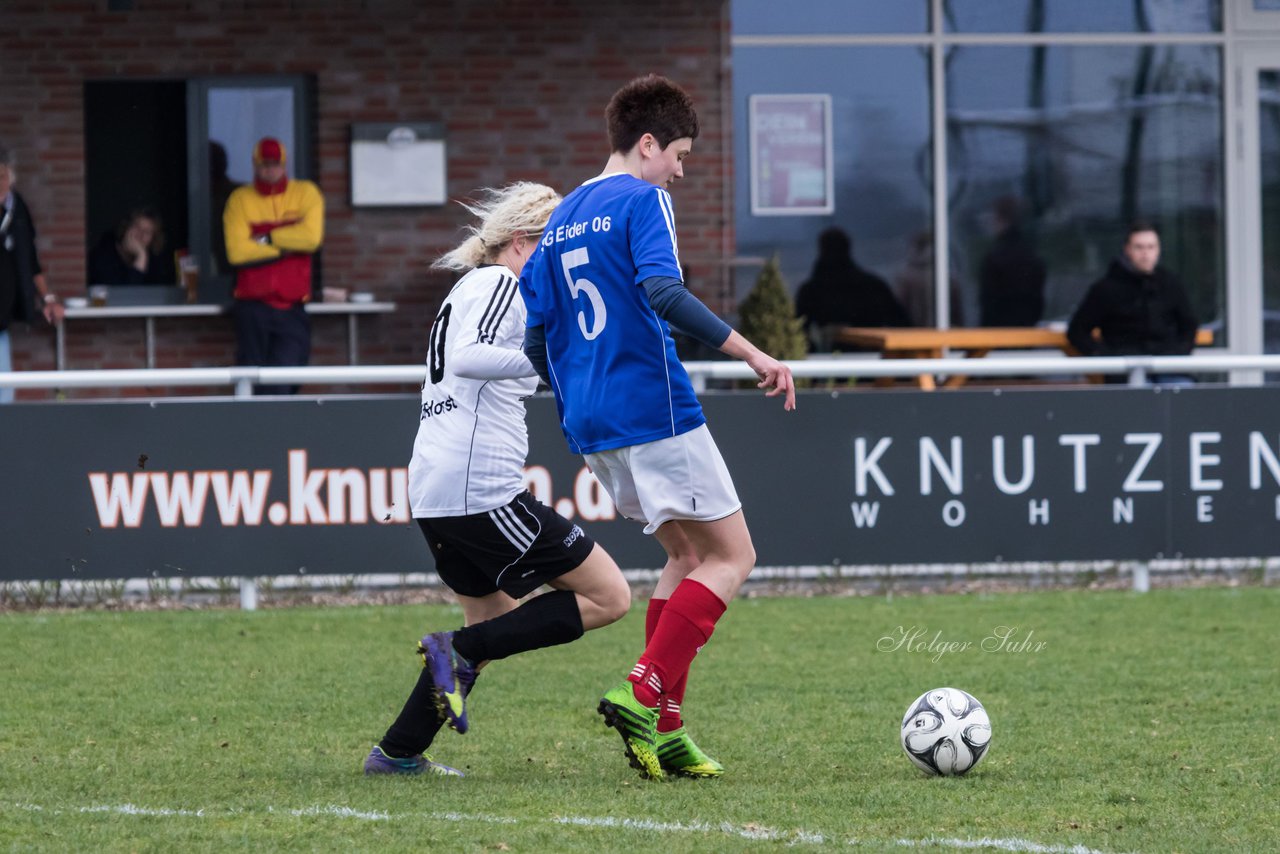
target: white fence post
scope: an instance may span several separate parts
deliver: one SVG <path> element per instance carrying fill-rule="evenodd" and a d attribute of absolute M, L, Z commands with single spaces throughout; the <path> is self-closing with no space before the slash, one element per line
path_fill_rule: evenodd
<path fill-rule="evenodd" d="M 247 611 L 253 611 L 257 609 L 258 603 L 258 590 L 255 578 L 240 577 L 240 601 L 241 609 Z"/>
<path fill-rule="evenodd" d="M 1138 562 L 1133 565 L 1133 572 L 1132 591 L 1139 593 L 1147 593 L 1150 589 L 1149 565 L 1145 562 Z"/>

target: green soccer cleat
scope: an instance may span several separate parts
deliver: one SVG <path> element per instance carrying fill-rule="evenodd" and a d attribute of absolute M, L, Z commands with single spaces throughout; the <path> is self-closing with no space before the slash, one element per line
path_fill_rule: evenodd
<path fill-rule="evenodd" d="M 635 697 L 632 682 L 624 681 L 606 693 L 599 703 L 598 710 L 607 725 L 617 730 L 623 741 L 630 764 L 647 779 L 662 780 L 665 775 L 655 750 L 658 709 L 643 706 Z"/>
<path fill-rule="evenodd" d="M 656 736 L 655 748 L 661 767 L 666 773 L 691 778 L 710 778 L 723 776 L 724 770 L 722 764 L 708 755 L 695 744 L 683 725 L 677 729 L 666 733 L 659 732 Z"/>

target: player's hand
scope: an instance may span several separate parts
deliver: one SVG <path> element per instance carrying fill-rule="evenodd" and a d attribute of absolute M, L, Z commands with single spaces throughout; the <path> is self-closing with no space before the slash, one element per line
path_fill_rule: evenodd
<path fill-rule="evenodd" d="M 785 394 L 784 411 L 792 411 L 796 408 L 795 397 L 795 385 L 791 370 L 786 364 L 761 353 L 759 357 L 748 362 L 760 379 L 758 387 L 766 390 L 766 397 L 774 397 Z"/>
<path fill-rule="evenodd" d="M 791 370 L 787 365 L 771 357 L 753 345 L 737 331 L 731 331 L 729 336 L 720 347 L 721 352 L 744 361 L 756 373 L 760 380 L 758 387 L 766 390 L 766 396 L 771 397 L 785 395 L 784 410 L 791 411 L 795 409 L 795 386 Z"/>

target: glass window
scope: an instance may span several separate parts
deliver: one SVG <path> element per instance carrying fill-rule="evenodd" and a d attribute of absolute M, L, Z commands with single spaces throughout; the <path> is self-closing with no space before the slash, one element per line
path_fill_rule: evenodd
<path fill-rule="evenodd" d="M 286 148 L 286 168 L 290 177 L 298 177 L 296 169 L 297 153 L 294 136 L 294 89 L 290 87 L 219 86 L 209 89 L 207 98 L 209 139 L 225 147 L 228 164 L 227 175 L 237 183 L 247 183 L 253 180 L 252 150 L 257 141 L 264 136 L 271 136 L 281 141 Z"/>
<path fill-rule="evenodd" d="M 927 31 L 928 0 L 815 0 L 781 3 L 776 0 L 732 0 L 731 11 L 732 30 L 734 35 L 854 34 L 920 33 Z"/>
<path fill-rule="evenodd" d="M 903 290 L 918 292 L 927 312 L 933 287 L 931 251 L 931 148 L 928 50 L 913 47 L 794 48 L 742 47 L 734 49 L 735 228 L 740 264 L 736 270 L 735 295 L 739 302 L 753 284 L 762 260 L 778 254 L 783 274 L 793 294 L 814 266 L 819 233 L 836 225 L 851 235 L 856 263 Z M 752 215 L 748 120 L 750 96 L 763 94 L 825 95 L 830 97 L 834 163 L 833 210 L 830 214 Z"/>
<path fill-rule="evenodd" d="M 1116 32 L 1192 33 L 1219 32 L 1222 28 L 1221 0 L 946 0 L 944 7 L 945 26 L 948 31 L 965 33 Z"/>
<path fill-rule="evenodd" d="M 204 301 L 218 301 L 229 295 L 233 272 L 225 257 L 222 215 L 227 198 L 237 185 L 253 180 L 252 149 L 262 136 L 274 136 L 286 146 L 286 171 L 290 178 L 315 179 L 313 144 L 314 79 L 304 75 L 248 75 L 244 76 L 193 78 L 189 80 L 192 130 L 188 150 L 195 192 L 190 198 L 191 252 L 201 270 L 200 295 Z M 321 282 L 320 255 L 316 257 L 313 272 L 316 281 Z"/>
<path fill-rule="evenodd" d="M 1162 230 L 1162 263 L 1183 280 L 1202 324 L 1221 317 L 1224 302 L 1223 139 L 1220 48 L 1205 46 L 1095 46 L 959 47 L 948 54 L 947 107 L 951 247 L 972 326 L 984 324 L 981 293 L 995 294 L 1035 285 L 1039 263 L 1047 274 L 1039 320 L 1067 320 L 1090 283 L 1101 276 L 1118 253 L 1128 224 L 1137 218 L 1152 221 Z M 1029 311 L 1036 294 L 1019 293 L 1014 299 Z"/>

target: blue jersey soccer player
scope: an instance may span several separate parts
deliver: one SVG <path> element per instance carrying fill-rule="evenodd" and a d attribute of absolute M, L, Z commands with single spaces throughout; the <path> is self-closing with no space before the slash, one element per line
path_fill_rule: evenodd
<path fill-rule="evenodd" d="M 632 81 L 614 95 L 606 111 L 612 153 L 603 173 L 570 193 L 552 215 L 539 246 L 522 273 L 520 285 L 528 309 L 525 351 L 555 394 L 569 447 L 583 455 L 624 516 L 643 522 L 669 556 L 646 615 L 646 647 L 628 679 L 606 693 L 598 710 L 622 736 L 628 757 L 643 775 L 657 780 L 667 773 L 698 777 L 720 776 L 724 768 L 696 746 L 684 728 L 680 710 L 690 664 L 754 565 L 755 553 L 733 483 L 706 425 L 702 409 L 676 353 L 668 322 L 708 345 L 749 363 L 769 396 L 783 395 L 787 411 L 795 407 L 792 371 L 729 328 L 690 293 L 681 280 L 673 203 L 666 187 L 683 175 L 683 163 L 698 133 L 698 120 L 689 95 L 667 79 L 653 75 Z"/>

